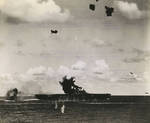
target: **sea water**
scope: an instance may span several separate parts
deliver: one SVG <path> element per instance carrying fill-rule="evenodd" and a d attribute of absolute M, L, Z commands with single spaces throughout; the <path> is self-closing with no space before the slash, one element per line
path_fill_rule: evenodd
<path fill-rule="evenodd" d="M 49 102 L 51 101 L 30 100 L 23 101 L 19 102 L 6 102 L 1 100 L 0 103 L 0 123 L 150 123 L 150 104 L 146 104 L 142 103 L 138 104 L 134 103 L 135 104 L 129 103 L 99 103 L 93 103 L 67 102 L 63 103 L 59 102 L 57 107 L 59 108 L 55 109 L 55 103 Z M 62 115 L 61 110 L 62 105 L 65 105 L 65 111 Z"/>

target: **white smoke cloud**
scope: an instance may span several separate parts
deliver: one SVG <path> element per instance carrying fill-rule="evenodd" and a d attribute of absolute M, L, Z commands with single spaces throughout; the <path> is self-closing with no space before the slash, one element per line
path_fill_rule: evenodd
<path fill-rule="evenodd" d="M 38 66 L 40 67 L 31 68 L 24 73 L 20 74 L 4 74 L 0 75 L 0 83 L 1 81 L 0 88 L 1 88 L 0 95 L 5 95 L 7 91 L 13 88 L 19 88 L 17 89 L 23 93 L 23 94 L 28 95 L 34 94 L 37 93 L 55 93 L 56 91 L 62 93 L 59 88 L 59 86 L 57 82 L 55 81 L 57 81 L 54 70 L 50 67 Z"/>
<path fill-rule="evenodd" d="M 84 70 L 86 66 L 86 63 L 82 61 L 78 61 L 78 62 L 73 65 L 72 64 L 72 69 L 75 70 Z"/>
<path fill-rule="evenodd" d="M 0 11 L 5 14 L 9 16 L 10 17 L 17 18 L 23 21 L 31 22 L 35 22 L 50 21 L 48 20 L 52 21 L 63 22 L 67 20 L 69 18 L 70 14 L 68 10 L 64 10 L 62 13 L 62 9 L 52 0 L 42 1 L 44 2 L 37 0 L 1 0 L 0 5 Z"/>
<path fill-rule="evenodd" d="M 0 77 L 0 86 L 1 90 L 0 91 L 0 95 L 5 95 L 7 91 L 13 88 L 20 88 L 20 86 L 17 80 L 15 80 L 15 77 L 13 75 L 9 74 L 2 74 Z"/>
<path fill-rule="evenodd" d="M 133 3 L 130 3 L 126 1 L 115 1 L 115 4 L 120 12 L 121 13 L 123 13 L 121 14 L 129 19 L 139 19 L 145 16 L 145 11 L 140 10 L 137 5 L 138 4 L 131 2 Z"/>

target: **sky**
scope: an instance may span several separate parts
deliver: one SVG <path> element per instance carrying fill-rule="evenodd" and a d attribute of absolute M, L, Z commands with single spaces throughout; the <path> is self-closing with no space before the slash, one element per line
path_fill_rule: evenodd
<path fill-rule="evenodd" d="M 47 93 L 63 93 L 58 81 L 60 81 L 64 75 L 76 77 L 76 84 L 81 86 L 90 93 L 110 93 L 116 95 L 145 95 L 145 91 L 150 93 L 150 80 L 149 76 L 150 72 L 150 35 L 149 14 L 150 10 L 148 0 L 100 0 L 97 2 L 94 0 L 76 0 L 72 1 L 66 0 L 0 0 L 0 89 L 0 95 L 4 95 L 10 89 L 16 87 L 24 94 Z M 113 7 L 114 11 L 110 17 L 106 16 L 105 10 L 105 6 Z M 92 12 L 89 8 L 89 4 L 95 4 L 96 10 Z M 51 30 L 58 30 L 58 34 L 51 34 Z M 130 74 L 131 71 L 135 74 Z"/>

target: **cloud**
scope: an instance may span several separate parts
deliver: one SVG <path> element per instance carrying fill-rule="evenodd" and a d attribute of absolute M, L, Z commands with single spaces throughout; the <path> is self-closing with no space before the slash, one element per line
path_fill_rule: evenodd
<path fill-rule="evenodd" d="M 124 49 L 120 48 L 116 50 L 120 52 L 121 52 L 121 53 L 125 51 Z"/>
<path fill-rule="evenodd" d="M 0 91 L 0 95 L 5 95 L 7 91 L 8 90 L 12 88 L 16 88 L 24 94 L 26 95 L 30 95 L 38 93 L 63 93 L 63 92 L 60 85 L 59 86 L 59 81 L 61 81 L 62 77 L 66 75 L 69 79 L 71 76 L 75 76 L 76 78 L 76 84 L 83 87 L 86 90 L 90 92 L 92 92 L 93 88 L 95 88 L 97 89 L 93 90 L 95 91 L 99 91 L 99 88 L 96 88 L 98 84 L 101 84 L 101 82 L 109 82 L 109 81 L 113 82 L 117 81 L 117 77 L 113 76 L 111 72 L 108 64 L 102 59 L 103 60 L 98 60 L 94 62 L 96 63 L 90 66 L 88 66 L 85 62 L 81 61 L 78 61 L 70 67 L 69 67 L 62 65 L 56 70 L 52 69 L 54 68 L 43 66 L 39 66 L 31 68 L 28 69 L 25 73 L 7 74 L 0 75 L 0 82 L 1 82 L 0 86 L 1 90 Z"/>
<path fill-rule="evenodd" d="M 135 56 L 136 57 L 129 58 L 125 58 L 123 61 L 127 63 L 134 63 L 135 62 L 136 63 L 145 61 L 147 60 L 143 57 Z"/>
<path fill-rule="evenodd" d="M 17 19 L 24 21 L 30 22 L 34 22 L 51 21 L 62 22 L 66 21 L 69 17 L 70 16 L 70 12 L 67 10 L 65 9 L 63 12 L 62 9 L 52 0 L 43 1 L 35 0 L 1 0 L 0 5 L 0 10 L 2 13 L 7 15 L 7 16 L 11 18 L 9 20 L 14 22 L 16 17 L 17 22 L 19 20 Z"/>
<path fill-rule="evenodd" d="M 129 19 L 140 19 L 144 17 L 145 15 L 145 11 L 140 10 L 137 5 L 138 4 L 131 2 L 133 3 L 130 3 L 126 1 L 115 1 L 115 6 L 116 4 L 117 8 L 121 14 Z"/>
<path fill-rule="evenodd" d="M 92 68 L 93 73 L 99 78 L 102 79 L 109 79 L 110 81 L 114 81 L 117 79 L 112 78 L 112 72 L 110 70 L 109 66 L 105 61 L 104 59 L 100 60 L 96 60 L 95 62 L 96 66 Z"/>
<path fill-rule="evenodd" d="M 78 62 L 73 65 L 72 64 L 72 69 L 75 70 L 84 70 L 86 66 L 86 63 L 82 61 L 78 61 Z"/>
<path fill-rule="evenodd" d="M 93 72 L 98 74 L 102 74 L 107 71 L 109 71 L 109 67 L 107 63 L 106 64 L 105 60 L 101 59 L 103 60 L 96 60 L 95 65 L 96 63 L 96 66 L 93 70 Z"/>
<path fill-rule="evenodd" d="M 95 47 L 95 48 L 104 47 L 108 47 L 113 45 L 109 42 L 105 40 L 103 40 L 99 38 L 96 38 L 92 39 L 94 38 L 90 38 L 85 40 L 84 41 L 84 42 L 89 44 Z"/>
<path fill-rule="evenodd" d="M 76 76 L 77 77 L 81 76 L 84 71 L 77 69 L 79 70 L 75 70 L 65 66 L 61 65 L 58 69 L 56 75 L 57 73 L 57 78 L 61 79 L 63 76 L 67 76 L 68 79 L 72 77 L 70 76 Z"/>
<path fill-rule="evenodd" d="M 133 47 L 132 52 L 138 54 L 136 55 L 141 55 L 146 53 L 146 52 L 140 49 L 134 48 Z"/>
<path fill-rule="evenodd" d="M 130 53 L 133 54 L 133 55 L 134 56 L 123 59 L 124 62 L 129 63 L 135 63 L 133 62 L 137 63 L 140 62 L 149 61 L 150 59 L 150 52 L 148 51 L 140 50 L 142 49 L 133 48 L 132 52 Z"/>
<path fill-rule="evenodd" d="M 133 72 L 129 72 L 128 74 L 121 76 L 120 75 L 119 82 L 130 83 L 134 83 L 143 82 L 143 80 L 144 80 L 142 75 L 138 73 Z"/>
<path fill-rule="evenodd" d="M 15 53 L 15 54 L 19 56 L 24 56 L 25 54 L 23 51 L 19 50 Z"/>
<path fill-rule="evenodd" d="M 93 46 L 94 45 L 97 47 L 105 45 L 105 42 L 102 40 L 95 39 L 97 40 L 93 40 L 92 44 L 93 42 Z"/>
<path fill-rule="evenodd" d="M 32 68 L 28 70 L 25 74 L 22 75 L 22 77 L 23 78 L 19 77 L 19 80 L 21 84 L 22 85 L 20 89 L 23 93 L 27 94 L 44 93 L 55 93 L 57 92 L 62 93 L 61 89 L 58 87 L 60 87 L 58 82 L 57 80 L 57 76 L 55 75 L 55 71 L 50 67 L 39 66 L 39 67 Z"/>
<path fill-rule="evenodd" d="M 49 77 L 51 77 L 55 76 L 55 71 L 50 67 L 48 67 L 47 72 L 46 72 Z"/>
<path fill-rule="evenodd" d="M 150 73 L 149 71 L 145 71 L 143 74 L 143 77 L 146 82 L 150 82 L 150 75 L 149 77 Z"/>
<path fill-rule="evenodd" d="M 24 21 L 19 19 L 19 18 L 12 17 L 8 16 L 8 18 L 7 16 L 5 20 L 7 23 L 18 24 L 21 22 L 24 23 Z"/>
<path fill-rule="evenodd" d="M 30 75 L 39 74 L 45 74 L 47 70 L 45 67 L 41 66 L 34 68 L 30 68 L 27 72 L 27 74 L 32 74 Z"/>
<path fill-rule="evenodd" d="M 52 55 L 53 54 L 47 51 L 42 51 L 39 55 L 42 57 L 48 57 Z"/>
<path fill-rule="evenodd" d="M 31 68 L 25 73 L 28 75 L 32 75 L 30 76 L 35 75 L 44 75 L 50 77 L 54 77 L 55 75 L 55 71 L 50 67 L 38 66 L 40 67 Z"/>
<path fill-rule="evenodd" d="M 61 65 L 58 70 L 58 72 L 59 74 L 65 76 L 63 75 L 68 75 L 70 73 L 70 69 L 68 67 Z"/>

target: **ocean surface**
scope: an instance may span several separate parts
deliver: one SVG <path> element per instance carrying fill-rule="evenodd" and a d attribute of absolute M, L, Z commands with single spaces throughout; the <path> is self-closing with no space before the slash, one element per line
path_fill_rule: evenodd
<path fill-rule="evenodd" d="M 150 123 L 150 103 L 132 103 L 128 102 L 124 103 L 112 103 L 114 102 L 106 103 L 96 103 L 76 102 L 65 102 L 65 111 L 63 115 L 60 110 L 62 105 L 64 105 L 60 102 L 58 103 L 58 107 L 57 109 L 53 108 L 55 107 L 54 103 L 49 101 L 34 100 L 30 99 L 32 100 L 27 100 L 16 102 L 11 102 L 3 100 L 0 101 L 0 123 Z"/>

